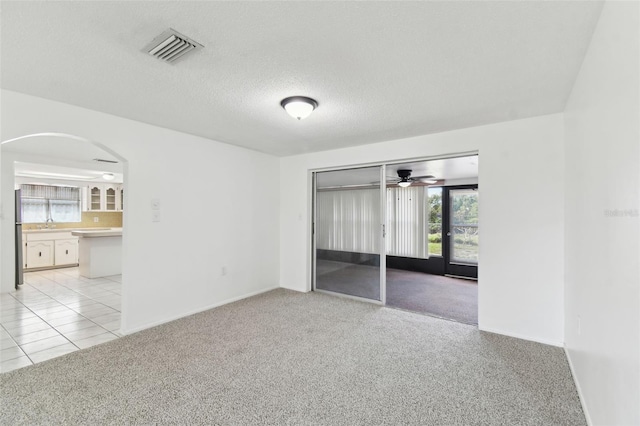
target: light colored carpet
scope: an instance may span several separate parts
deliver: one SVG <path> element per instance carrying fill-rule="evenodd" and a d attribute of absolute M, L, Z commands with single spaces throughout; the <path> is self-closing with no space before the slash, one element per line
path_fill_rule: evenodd
<path fill-rule="evenodd" d="M 277 290 L 54 359 L 1 375 L 0 424 L 213 424 L 370 425 L 374 424 L 473 425 L 584 425 L 585 421 L 562 349 L 477 331 L 475 327 L 322 294 Z"/>

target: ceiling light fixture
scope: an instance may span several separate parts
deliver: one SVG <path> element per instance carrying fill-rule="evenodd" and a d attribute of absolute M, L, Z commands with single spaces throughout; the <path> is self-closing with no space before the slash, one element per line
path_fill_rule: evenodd
<path fill-rule="evenodd" d="M 318 104 L 314 99 L 308 97 L 300 96 L 295 96 L 286 98 L 281 101 L 281 105 L 289 115 L 299 120 L 303 119 L 307 117 L 317 108 Z"/>
<path fill-rule="evenodd" d="M 114 174 L 112 173 L 103 173 L 102 177 L 103 177 L 104 180 L 113 180 L 114 178 Z"/>
<path fill-rule="evenodd" d="M 413 170 L 401 169 L 397 171 L 398 176 L 401 180 L 397 183 L 399 187 L 409 187 L 412 183 L 411 175 L 412 171 Z"/>

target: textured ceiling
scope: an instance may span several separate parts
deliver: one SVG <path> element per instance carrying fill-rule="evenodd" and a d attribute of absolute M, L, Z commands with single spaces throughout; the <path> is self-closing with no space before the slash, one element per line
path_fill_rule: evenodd
<path fill-rule="evenodd" d="M 585 52 L 602 5 L 594 1 L 506 2 L 481 1 L 463 2 L 115 2 L 28 2 L 2 2 L 1 56 L 3 88 L 52 99 L 278 155 L 317 151 L 394 139 L 562 111 Z M 141 52 L 143 47 L 169 26 L 203 44 L 204 48 L 172 66 Z M 320 106 L 308 119 L 298 122 L 286 114 L 278 103 L 291 94 L 315 97 Z"/>

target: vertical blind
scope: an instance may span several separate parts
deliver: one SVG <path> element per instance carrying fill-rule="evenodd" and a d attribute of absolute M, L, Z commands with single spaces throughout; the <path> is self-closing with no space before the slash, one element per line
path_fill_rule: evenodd
<path fill-rule="evenodd" d="M 316 235 L 316 247 L 319 249 L 376 254 L 380 252 L 379 234 L 380 230 L 380 191 L 377 187 L 372 189 L 334 190 L 319 191 L 316 196 L 317 212 Z"/>
<path fill-rule="evenodd" d="M 50 219 L 56 222 L 81 222 L 81 204 L 80 189 L 76 187 L 67 187 L 47 185 L 24 184 L 20 186 L 21 191 L 22 219 L 23 223 L 42 223 Z"/>
<path fill-rule="evenodd" d="M 386 253 L 393 256 L 420 258 L 428 258 L 428 208 L 427 187 L 412 187 L 396 187 L 387 189 L 387 222 Z"/>
<path fill-rule="evenodd" d="M 380 253 L 380 191 L 377 187 L 365 189 L 339 190 L 320 190 L 316 196 L 316 245 L 318 249 L 376 254 Z M 388 255 L 418 258 L 428 258 L 428 206 L 427 187 L 387 188 L 387 204 L 386 251 Z"/>

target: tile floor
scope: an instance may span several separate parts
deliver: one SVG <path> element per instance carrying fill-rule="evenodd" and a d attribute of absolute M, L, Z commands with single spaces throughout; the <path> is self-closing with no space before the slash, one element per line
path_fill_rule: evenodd
<path fill-rule="evenodd" d="M 121 275 L 95 279 L 80 277 L 78 267 L 51 270 L 25 273 L 23 285 L 16 291 L 0 295 L 0 372 L 6 372 L 112 340 L 120 336 Z"/>

